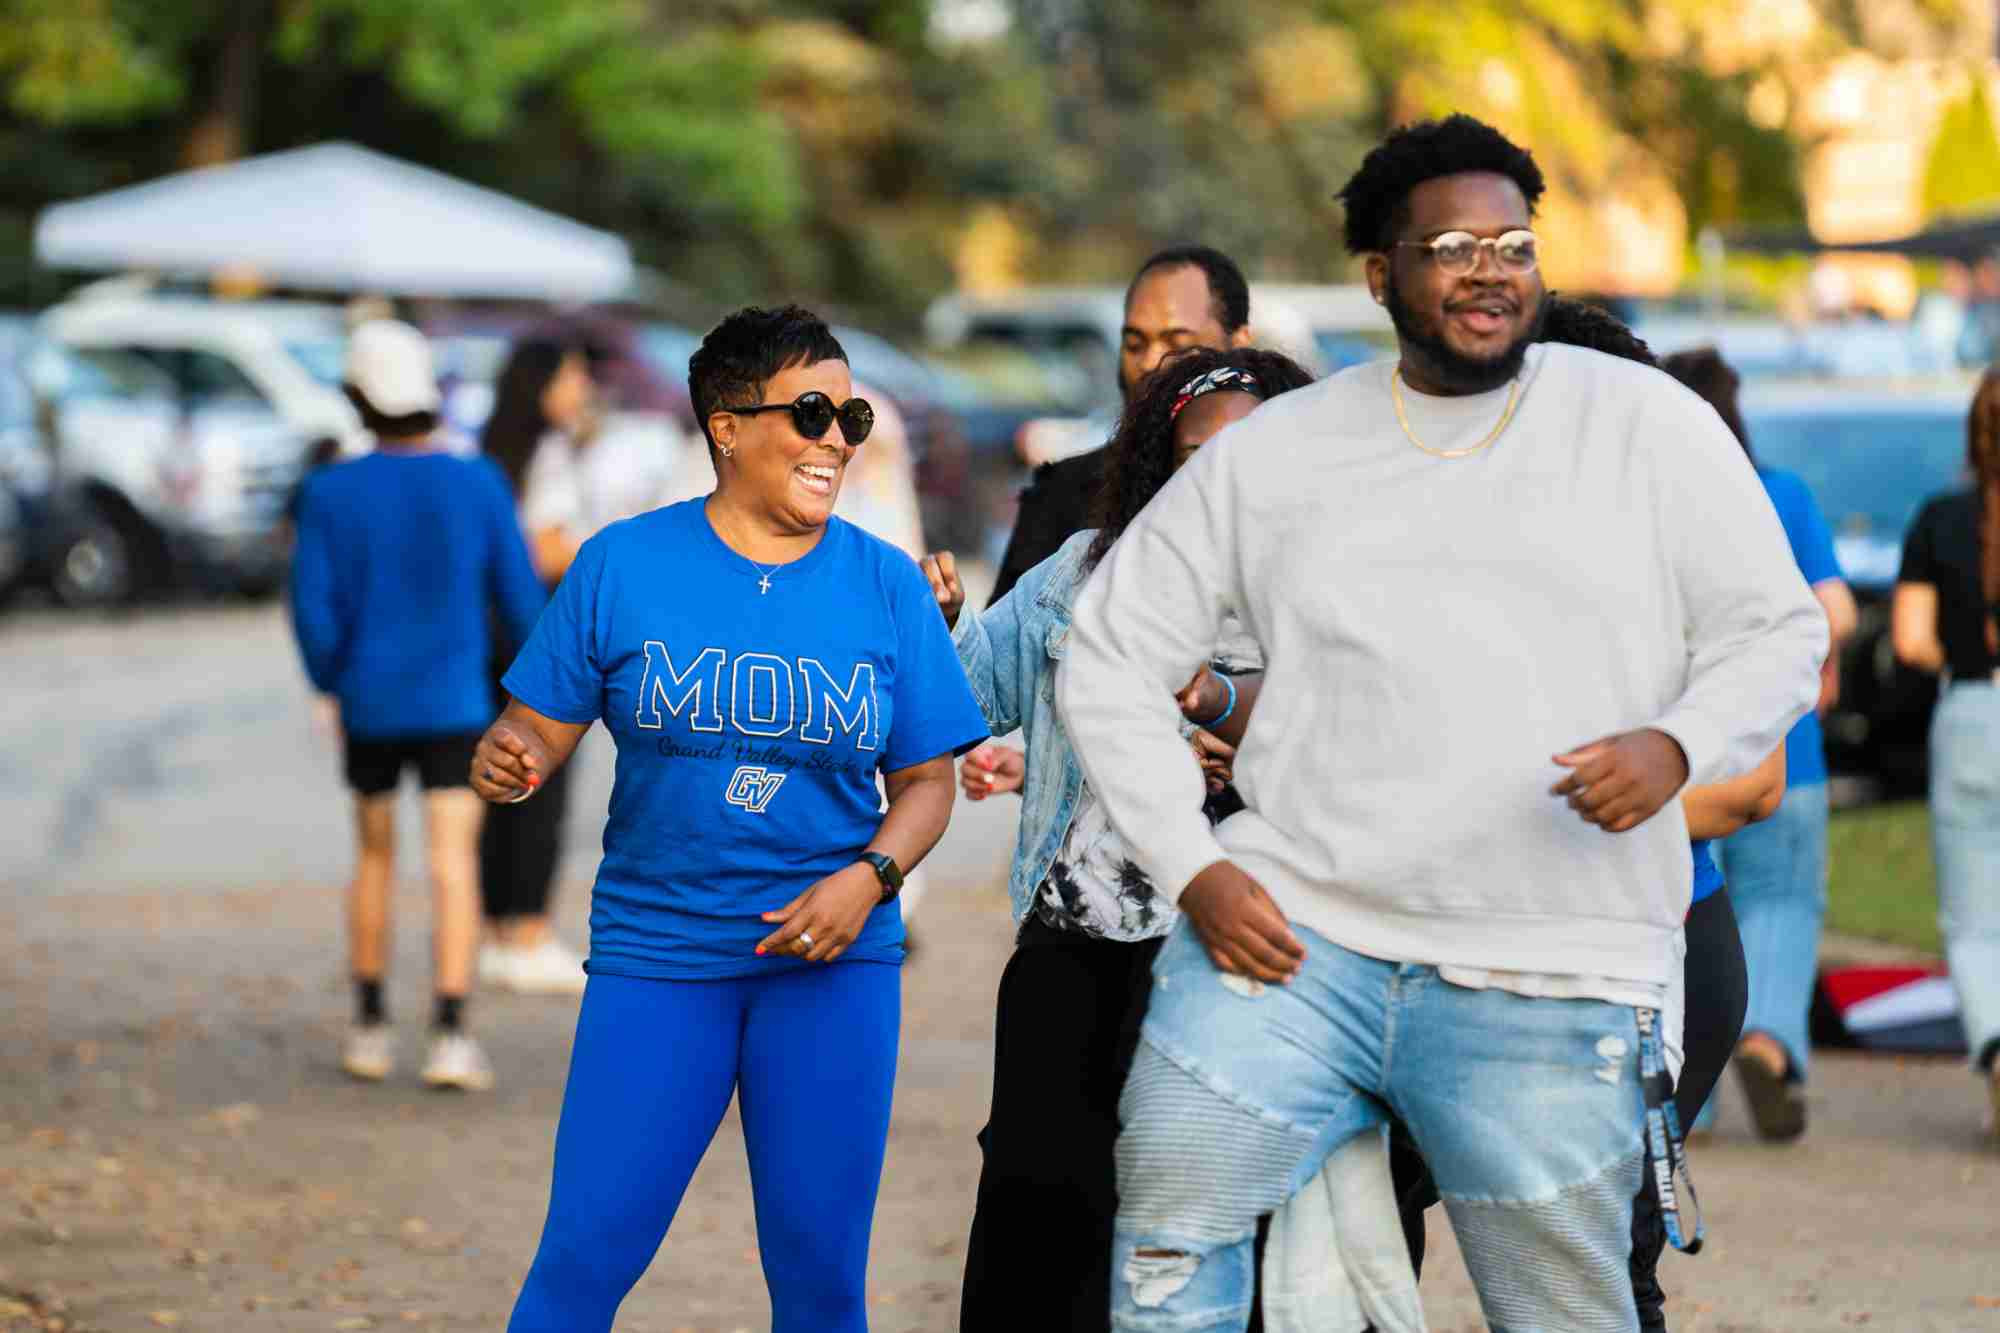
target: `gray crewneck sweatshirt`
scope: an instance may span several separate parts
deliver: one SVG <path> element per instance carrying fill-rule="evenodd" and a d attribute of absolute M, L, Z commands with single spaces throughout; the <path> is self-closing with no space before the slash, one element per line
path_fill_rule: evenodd
<path fill-rule="evenodd" d="M 1797 571 L 1777 517 L 1743 452 L 1710 407 L 1661 372 L 1582 349 L 1547 344 L 1530 350 L 1516 413 L 1495 444 L 1466 458 L 1441 459 L 1414 446 L 1394 417 L 1388 362 L 1358 367 L 1271 401 L 1203 447 L 1124 533 L 1077 598 L 1058 700 L 1085 775 L 1159 890 L 1176 895 L 1207 865 L 1230 858 L 1267 888 L 1287 916 L 1350 950 L 1403 963 L 1665 984 L 1691 890 L 1688 836 L 1678 800 L 1636 830 L 1615 836 L 1588 824 L 1547 790 L 1566 773 L 1552 756 L 1614 732 L 1654 726 L 1681 744 L 1697 785 L 1751 770 L 1814 701 L 1828 637 L 1823 614 Z M 1201 815 L 1202 779 L 1179 733 L 1172 695 L 1207 657 L 1227 608 L 1237 608 L 1268 658 L 1265 684 L 1234 770 L 1248 809 L 1212 831 Z M 1501 419 L 1507 392 L 1435 399 L 1404 390 L 1412 431 L 1437 450 L 1471 447 Z"/>

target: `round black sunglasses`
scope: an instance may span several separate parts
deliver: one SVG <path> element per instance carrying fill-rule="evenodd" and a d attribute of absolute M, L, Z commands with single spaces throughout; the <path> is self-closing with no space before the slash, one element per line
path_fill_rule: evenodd
<path fill-rule="evenodd" d="M 875 423 L 875 414 L 871 404 L 863 398 L 851 398 L 837 408 L 826 393 L 809 390 L 790 403 L 772 403 L 738 407 L 727 407 L 722 410 L 744 415 L 752 415 L 772 411 L 789 411 L 795 428 L 805 439 L 818 440 L 824 437 L 837 418 L 840 424 L 842 435 L 850 446 L 860 445 L 867 439 Z"/>

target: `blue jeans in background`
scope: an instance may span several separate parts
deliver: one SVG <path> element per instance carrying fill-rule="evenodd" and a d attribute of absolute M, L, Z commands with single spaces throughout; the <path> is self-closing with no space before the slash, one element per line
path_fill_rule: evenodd
<path fill-rule="evenodd" d="M 1810 1064 L 1809 1015 L 1815 982 L 1818 945 L 1827 902 L 1829 797 L 1824 782 L 1788 788 L 1779 809 L 1768 819 L 1714 844 L 1739 926 L 1748 977 L 1748 1003 L 1742 1031 L 1767 1033 L 1785 1048 L 1791 1080 L 1804 1081 Z"/>
<path fill-rule="evenodd" d="M 1969 1045 L 1975 1061 L 1989 1067 L 2000 1035 L 2000 687 L 1967 683 L 1947 687 L 1934 715 L 1930 736 L 1930 805 L 1942 935 Z"/>
<path fill-rule="evenodd" d="M 1636 1011 L 1606 1002 L 1526 997 L 1447 984 L 1433 967 L 1390 963 L 1353 953 L 1294 923 L 1308 956 L 1290 985 L 1267 986 L 1217 971 L 1189 923 L 1181 922 L 1155 959 L 1151 1004 L 1122 1101 L 1117 1157 L 1119 1200 L 1110 1278 L 1114 1329 L 1186 1332 L 1245 1329 L 1252 1301 L 1255 1223 L 1316 1175 L 1333 1148 L 1397 1115 L 1405 1122 L 1435 1177 L 1491 1327 L 1499 1332 L 1627 1333 L 1637 1327 L 1629 1264 L 1633 1199 L 1641 1180 L 1643 1106 Z"/>

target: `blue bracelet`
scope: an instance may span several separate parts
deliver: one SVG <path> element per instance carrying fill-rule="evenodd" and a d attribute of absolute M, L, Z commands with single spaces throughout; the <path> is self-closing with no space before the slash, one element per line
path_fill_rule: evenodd
<path fill-rule="evenodd" d="M 1237 704 L 1237 689 L 1230 675 L 1215 672 L 1216 677 L 1225 685 L 1229 701 L 1220 715 L 1200 725 L 1206 728 L 1212 728 L 1227 720 L 1233 713 Z"/>

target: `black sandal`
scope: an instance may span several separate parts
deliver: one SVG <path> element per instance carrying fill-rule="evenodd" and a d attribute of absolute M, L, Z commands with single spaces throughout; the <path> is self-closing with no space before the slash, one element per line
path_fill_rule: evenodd
<path fill-rule="evenodd" d="M 1781 1073 L 1773 1073 L 1765 1062 L 1754 1055 L 1745 1053 L 1740 1048 L 1732 1059 L 1760 1137 L 1768 1141 L 1789 1141 L 1799 1138 L 1806 1129 L 1806 1101 L 1802 1084 L 1791 1080 Z"/>

